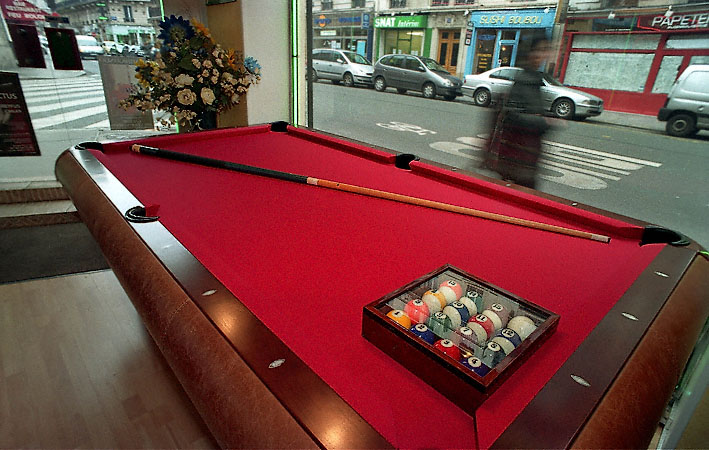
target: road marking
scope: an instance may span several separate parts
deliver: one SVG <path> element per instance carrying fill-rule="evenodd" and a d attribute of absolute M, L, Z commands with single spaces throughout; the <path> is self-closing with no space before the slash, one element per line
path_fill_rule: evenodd
<path fill-rule="evenodd" d="M 33 120 L 32 125 L 35 130 L 54 126 L 62 122 L 66 122 L 95 115 L 107 115 L 107 109 L 105 104 L 103 104 L 98 106 L 69 112 L 62 114 L 61 121 L 57 121 L 59 114 L 39 119 Z"/>
<path fill-rule="evenodd" d="M 377 126 L 392 130 L 399 131 L 404 131 L 413 132 L 419 135 L 437 134 L 437 132 L 430 130 L 425 129 L 419 126 L 405 123 L 392 121 L 388 123 L 377 123 Z"/>
<path fill-rule="evenodd" d="M 658 168 L 663 165 L 657 162 L 639 159 L 591 149 L 550 141 L 543 141 L 543 152 L 539 162 L 539 177 L 549 181 L 580 189 L 593 190 L 603 189 L 608 187 L 607 181 L 620 181 L 622 176 L 630 176 L 636 171 L 646 168 Z M 456 142 L 449 142 L 443 141 L 431 143 L 430 147 L 436 150 L 475 161 L 477 166 L 482 160 L 482 156 L 486 143 L 486 134 L 473 137 L 465 136 L 456 138 Z"/>

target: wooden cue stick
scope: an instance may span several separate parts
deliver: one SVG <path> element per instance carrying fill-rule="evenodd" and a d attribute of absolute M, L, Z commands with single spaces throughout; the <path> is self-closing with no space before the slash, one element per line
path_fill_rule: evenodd
<path fill-rule="evenodd" d="M 353 193 L 451 212 L 515 225 L 607 243 L 610 242 L 610 237 L 597 234 L 503 215 L 405 195 L 311 177 L 236 163 L 152 147 L 137 144 L 133 144 L 130 149 L 137 153 L 212 167 L 225 169 L 317 186 Z"/>

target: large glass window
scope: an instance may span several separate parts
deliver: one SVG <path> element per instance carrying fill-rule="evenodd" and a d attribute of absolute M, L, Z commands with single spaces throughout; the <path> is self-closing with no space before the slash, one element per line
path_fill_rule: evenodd
<path fill-rule="evenodd" d="M 604 89 L 637 92 L 643 92 L 655 54 L 627 53 L 574 52 L 570 55 L 564 83 L 572 86 L 596 88 L 602 87 Z M 626 70 L 631 66 L 633 70 Z"/>

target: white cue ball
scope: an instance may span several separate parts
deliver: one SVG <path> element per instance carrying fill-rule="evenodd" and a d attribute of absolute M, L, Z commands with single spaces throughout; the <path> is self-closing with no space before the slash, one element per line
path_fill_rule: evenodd
<path fill-rule="evenodd" d="M 526 316 L 520 315 L 512 318 L 506 326 L 516 332 L 520 337 L 523 340 L 530 336 L 536 328 L 536 326 L 532 320 Z"/>

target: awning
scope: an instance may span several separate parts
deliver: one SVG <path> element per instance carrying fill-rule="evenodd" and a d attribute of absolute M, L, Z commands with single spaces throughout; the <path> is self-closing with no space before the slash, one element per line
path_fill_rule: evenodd
<path fill-rule="evenodd" d="M 23 0 L 0 0 L 0 5 L 2 9 L 3 16 L 7 21 L 14 22 L 25 22 L 25 23 L 45 20 L 45 16 L 49 16 L 51 14 L 37 7 L 29 1 Z"/>

